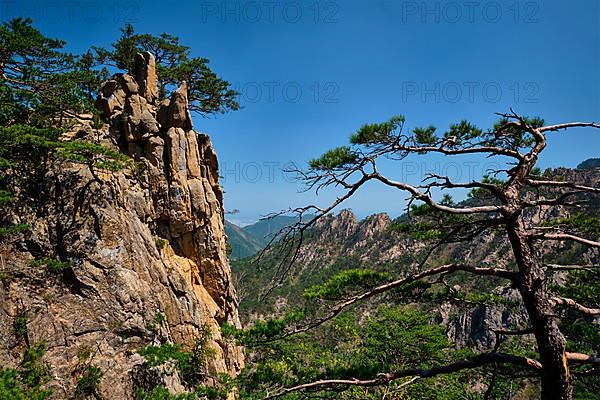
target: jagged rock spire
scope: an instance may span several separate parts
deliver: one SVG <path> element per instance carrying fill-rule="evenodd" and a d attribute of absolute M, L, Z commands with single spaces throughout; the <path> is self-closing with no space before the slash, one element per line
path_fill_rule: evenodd
<path fill-rule="evenodd" d="M 156 73 L 155 57 L 149 52 L 145 52 L 136 54 L 134 71 L 135 79 L 140 87 L 140 93 L 150 104 L 154 104 L 158 97 L 158 81 Z"/>
<path fill-rule="evenodd" d="M 188 93 L 186 81 L 182 82 L 169 98 L 156 103 L 158 92 L 154 57 L 149 52 L 136 55 L 135 78 L 127 74 L 116 74 L 102 86 L 97 103 L 111 127 L 111 132 L 123 150 L 129 155 L 148 164 L 148 172 L 158 218 L 157 227 L 162 237 L 167 237 L 180 254 L 195 261 L 205 279 L 205 287 L 218 305 L 222 306 L 223 315 L 236 315 L 235 294 L 229 278 L 224 236 L 222 193 L 218 180 L 218 164 L 209 136 L 196 133 L 192 128 L 192 121 L 188 103 Z"/>
<path fill-rule="evenodd" d="M 153 137 L 164 137 L 169 128 L 180 128 L 186 131 L 192 130 L 192 118 L 189 110 L 187 86 L 185 80 L 171 96 L 157 104 L 158 96 L 158 85 L 155 67 L 155 60 L 152 54 L 147 52 L 137 54 L 134 71 L 135 77 L 127 74 L 116 74 L 109 80 L 102 85 L 96 104 L 110 124 L 114 132 L 119 134 L 118 139 L 123 145 L 127 144 L 129 155 L 135 156 L 139 149 L 136 145 L 142 145 Z"/>

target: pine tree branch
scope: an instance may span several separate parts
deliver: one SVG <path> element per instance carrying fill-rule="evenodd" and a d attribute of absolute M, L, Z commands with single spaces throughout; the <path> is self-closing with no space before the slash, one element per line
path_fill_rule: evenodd
<path fill-rule="evenodd" d="M 459 149 L 451 149 L 441 146 L 438 147 L 434 146 L 412 146 L 398 145 L 394 147 L 394 151 L 398 151 L 414 153 L 427 153 L 431 152 L 440 153 L 446 155 L 458 155 L 482 153 L 490 155 L 501 155 L 514 158 L 522 161 L 525 157 L 517 151 L 512 150 L 500 147 L 490 146 L 476 146 Z"/>
<path fill-rule="evenodd" d="M 568 360 L 574 363 L 583 363 L 600 365 L 600 357 L 587 355 L 586 354 L 578 353 L 567 352 L 565 353 L 567 360 Z"/>
<path fill-rule="evenodd" d="M 592 316 L 596 316 L 600 315 L 600 308 L 592 308 L 582 305 L 578 303 L 573 299 L 555 296 L 550 299 L 556 305 L 560 305 L 568 307 L 573 309 L 583 314 Z"/>
<path fill-rule="evenodd" d="M 600 265 L 564 265 L 552 264 L 548 264 L 547 267 L 548 268 L 552 270 L 579 270 L 592 271 L 592 270 L 600 268 Z"/>
<path fill-rule="evenodd" d="M 568 240 L 573 241 L 590 246 L 591 247 L 596 247 L 600 248 L 600 242 L 595 241 L 571 234 L 565 233 L 555 233 L 557 234 L 549 233 L 533 233 L 528 236 L 535 239 L 547 240 L 564 241 Z"/>
<path fill-rule="evenodd" d="M 273 340 L 277 340 L 308 331 L 332 319 L 339 314 L 345 309 L 356 303 L 382 293 L 417 281 L 427 277 L 442 274 L 447 274 L 461 271 L 484 276 L 494 276 L 512 280 L 516 279 L 517 273 L 508 270 L 496 268 L 478 267 L 469 265 L 455 264 L 448 264 L 412 275 L 390 282 L 383 284 L 347 299 L 335 305 L 330 309 L 328 314 L 305 325 L 284 333 Z"/>
<path fill-rule="evenodd" d="M 446 365 L 433 367 L 429 369 L 410 369 L 402 370 L 381 375 L 377 378 L 367 380 L 349 379 L 343 379 L 321 380 L 284 389 L 277 393 L 264 397 L 263 400 L 268 400 L 277 398 L 290 393 L 308 390 L 312 390 L 335 386 L 361 386 L 368 387 L 381 385 L 401 378 L 408 377 L 430 378 L 442 374 L 448 374 L 460 371 L 466 369 L 474 369 L 489 364 L 510 364 L 517 365 L 538 371 L 542 369 L 542 365 L 536 360 L 530 358 L 502 353 L 493 352 L 480 354 L 470 359 L 460 361 Z"/>
<path fill-rule="evenodd" d="M 589 127 L 600 128 L 600 124 L 593 122 L 573 122 L 571 123 L 567 123 L 554 125 L 546 126 L 539 128 L 538 127 L 538 131 L 543 133 L 544 132 L 554 131 L 571 128 L 576 127 Z"/>
<path fill-rule="evenodd" d="M 504 329 L 493 330 L 494 333 L 498 335 L 516 336 L 532 334 L 534 333 L 534 331 L 532 327 L 528 328 L 527 328 L 519 330 L 502 330 Z"/>
<path fill-rule="evenodd" d="M 502 207 L 495 205 L 458 208 L 444 205 L 436 202 L 432 197 L 422 192 L 414 186 L 401 182 L 391 180 L 382 175 L 377 172 L 369 175 L 373 178 L 387 185 L 397 189 L 407 191 L 412 195 L 414 199 L 422 201 L 431 207 L 439 211 L 454 214 L 470 214 L 493 213 L 497 213 L 502 211 Z"/>
<path fill-rule="evenodd" d="M 528 178 L 523 181 L 528 185 L 536 187 L 544 186 L 557 187 L 562 187 L 580 190 L 585 192 L 594 193 L 600 193 L 600 188 L 591 187 L 582 185 L 575 184 L 571 182 L 560 181 L 532 179 Z"/>

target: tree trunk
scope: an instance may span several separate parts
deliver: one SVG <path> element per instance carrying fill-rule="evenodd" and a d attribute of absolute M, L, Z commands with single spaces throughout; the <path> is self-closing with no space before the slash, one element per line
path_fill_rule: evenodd
<path fill-rule="evenodd" d="M 572 400 L 572 386 L 566 356 L 566 340 L 559 328 L 554 316 L 549 294 L 547 288 L 547 281 L 545 273 L 541 265 L 541 257 L 526 236 L 526 232 L 519 212 L 507 225 L 507 232 L 520 273 L 518 287 L 530 319 L 536 340 L 541 363 L 543 367 L 541 373 L 541 398 L 545 400 Z"/>

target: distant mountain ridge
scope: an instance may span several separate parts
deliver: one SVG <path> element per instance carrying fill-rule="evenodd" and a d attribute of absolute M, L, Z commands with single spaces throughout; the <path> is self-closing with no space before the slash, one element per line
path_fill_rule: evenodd
<path fill-rule="evenodd" d="M 278 216 L 268 219 L 262 219 L 253 224 L 241 227 L 229 221 L 225 221 L 225 232 L 228 238 L 228 241 L 231 246 L 230 260 L 238 260 L 250 257 L 256 254 L 263 249 L 280 230 L 297 222 L 297 218 L 289 216 Z"/>
<path fill-rule="evenodd" d="M 229 256 L 230 259 L 235 260 L 243 259 L 252 256 L 260 251 L 263 247 L 260 240 L 253 235 L 247 232 L 241 227 L 229 221 L 225 220 L 225 231 L 231 248 Z"/>
<path fill-rule="evenodd" d="M 591 169 L 600 168 L 600 158 L 591 158 L 584 161 L 577 166 L 577 169 Z"/>

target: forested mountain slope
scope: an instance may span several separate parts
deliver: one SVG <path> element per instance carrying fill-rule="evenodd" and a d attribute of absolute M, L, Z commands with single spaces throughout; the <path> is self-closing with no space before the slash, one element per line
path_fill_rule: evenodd
<path fill-rule="evenodd" d="M 257 259 L 235 263 L 233 267 L 239 288 L 241 317 L 244 324 L 252 326 L 258 321 L 270 319 L 275 316 L 294 325 L 294 321 L 328 306 L 327 293 L 343 293 L 347 284 L 360 294 L 361 286 L 371 287 L 379 281 L 393 280 L 419 271 L 419 265 L 437 241 L 430 236 L 406 230 L 408 221 L 418 224 L 418 216 L 404 215 L 394 220 L 385 214 L 377 214 L 359 221 L 350 210 L 342 210 L 336 215 L 329 215 L 322 219 L 305 235 L 296 260 L 291 266 L 282 260 L 284 256 L 281 245 L 274 247 Z M 347 329 L 354 335 L 367 335 L 371 328 L 393 341 L 395 329 L 412 329 L 405 326 L 407 316 L 394 310 L 416 309 L 425 323 L 440 330 L 452 348 L 461 351 L 480 351 L 487 348 L 511 346 L 528 354 L 534 344 L 531 336 L 515 337 L 499 336 L 498 332 L 527 329 L 527 317 L 518 293 L 510 283 L 495 277 L 458 273 L 434 280 L 429 284 L 375 296 L 362 305 L 353 306 L 331 322 L 315 329 L 314 335 L 309 335 L 321 350 L 333 348 L 341 352 L 340 357 L 348 350 L 345 340 L 359 340 L 346 337 Z M 592 308 L 600 305 L 596 294 L 600 284 L 597 271 L 569 271 L 567 266 L 572 264 L 597 266 L 600 261 L 599 250 L 571 242 L 544 244 L 540 250 L 550 262 L 561 265 L 549 269 L 551 283 L 558 293 L 565 281 L 579 286 Z M 429 259 L 433 267 L 450 263 L 462 263 L 509 270 L 515 268 L 508 242 L 492 231 L 481 234 L 471 243 L 445 244 L 435 249 Z M 490 372 L 485 369 L 453 380 L 424 382 L 414 393 L 430 393 L 428 398 L 453 398 L 453 390 L 463 390 L 475 398 L 481 398 Z M 596 197 L 587 198 L 582 214 L 572 215 L 562 207 L 549 206 L 526 217 L 538 221 L 566 221 L 567 217 L 586 219 L 600 217 L 600 203 Z M 544 172 L 544 178 L 569 181 L 592 187 L 600 187 L 600 168 L 574 169 L 559 168 Z M 495 396 L 490 391 L 486 398 L 505 398 L 507 391 L 516 399 L 533 398 L 540 395 L 535 384 L 525 381 L 508 390 L 511 373 L 502 372 L 498 376 Z M 581 341 L 587 351 L 598 352 L 600 343 L 595 338 L 597 334 L 581 325 L 581 316 L 568 312 L 564 328 L 574 337 L 592 335 Z M 590 387 L 578 386 L 577 398 L 589 398 L 599 383 L 591 378 Z M 283 345 L 276 345 L 274 350 L 267 346 L 266 355 L 283 351 L 281 361 L 293 356 L 285 353 Z M 290 348 L 303 353 L 302 339 L 291 338 Z M 600 236 L 600 227 L 594 225 L 583 228 L 594 237 Z M 382 345 L 381 352 L 402 351 L 391 344 Z M 438 335 L 433 331 L 419 339 L 425 343 Z M 474 197 L 461 204 L 476 204 L 481 201 Z M 368 395 L 350 391 L 352 399 Z M 330 334 L 339 339 L 337 343 L 326 339 Z M 363 342 L 358 353 L 370 345 Z M 447 393 L 436 385 L 447 385 Z M 394 318 L 400 318 L 396 327 Z M 287 273 L 281 271 L 289 266 Z"/>

